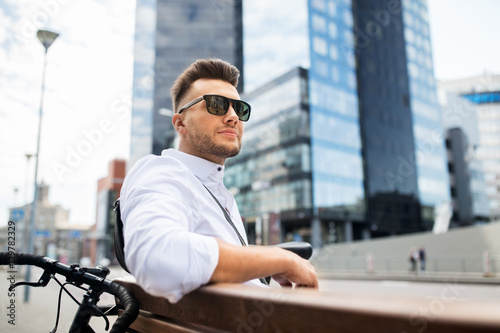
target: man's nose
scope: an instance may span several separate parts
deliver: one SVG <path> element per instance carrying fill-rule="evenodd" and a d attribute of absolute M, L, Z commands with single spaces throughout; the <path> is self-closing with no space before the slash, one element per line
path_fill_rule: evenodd
<path fill-rule="evenodd" d="M 234 121 L 236 124 L 239 120 L 239 119 L 237 114 L 233 107 L 233 104 L 231 103 L 227 112 L 225 116 L 225 121 Z"/>

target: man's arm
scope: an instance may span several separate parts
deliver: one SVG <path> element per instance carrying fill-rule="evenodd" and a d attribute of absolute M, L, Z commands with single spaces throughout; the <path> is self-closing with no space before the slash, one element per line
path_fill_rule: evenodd
<path fill-rule="evenodd" d="M 289 251 L 275 247 L 252 246 L 248 247 L 236 246 L 217 239 L 219 248 L 219 256 L 218 263 L 214 272 L 209 282 L 230 282 L 239 283 L 258 278 L 267 276 L 271 276 L 283 286 L 289 286 L 293 283 L 300 287 L 318 288 L 318 282 L 316 273 L 314 268 L 310 262 Z"/>

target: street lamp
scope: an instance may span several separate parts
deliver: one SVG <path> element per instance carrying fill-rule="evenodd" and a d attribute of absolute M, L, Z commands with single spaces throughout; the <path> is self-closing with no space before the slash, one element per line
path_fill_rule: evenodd
<path fill-rule="evenodd" d="M 31 209 L 29 228 L 28 253 L 33 254 L 34 250 L 35 222 L 37 198 L 38 196 L 38 188 L 37 184 L 38 168 L 40 145 L 42 114 L 45 85 L 45 78 L 47 54 L 48 49 L 59 35 L 57 33 L 45 30 L 38 30 L 37 33 L 38 38 L 44 47 L 45 51 L 44 56 L 43 72 L 42 76 L 41 95 L 39 114 L 37 145 L 35 164 L 34 187 L 34 196 Z M 29 302 L 29 287 L 26 285 L 24 297 L 24 302 Z M 26 271 L 26 281 L 30 281 L 31 267 L 29 264 Z"/>

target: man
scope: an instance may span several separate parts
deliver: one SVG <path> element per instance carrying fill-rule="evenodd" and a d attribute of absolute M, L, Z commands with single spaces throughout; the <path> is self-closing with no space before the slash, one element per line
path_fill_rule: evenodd
<path fill-rule="evenodd" d="M 222 183 L 225 159 L 239 154 L 244 129 L 243 123 L 250 116 L 250 105 L 241 101 L 236 88 L 239 76 L 237 68 L 219 59 L 197 60 L 179 76 L 171 90 L 174 112 L 172 123 L 179 136 L 179 149 L 165 149 L 160 156 L 149 155 L 138 161 L 126 176 L 121 192 L 121 214 L 124 225 L 125 253 L 126 264 L 140 285 L 151 294 L 165 297 L 175 303 L 185 294 L 207 283 L 222 282 L 245 283 L 264 286 L 258 279 L 270 275 L 283 286 L 318 287 L 317 277 L 313 266 L 307 261 L 288 251 L 274 247 L 242 246 L 246 241 L 246 234 L 234 198 Z"/>

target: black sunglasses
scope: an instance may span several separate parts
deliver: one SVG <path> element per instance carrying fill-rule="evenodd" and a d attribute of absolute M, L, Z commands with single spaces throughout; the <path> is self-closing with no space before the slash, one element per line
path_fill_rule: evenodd
<path fill-rule="evenodd" d="M 204 99 L 206 103 L 206 108 L 209 113 L 213 115 L 222 116 L 226 114 L 229 109 L 230 104 L 232 103 L 236 114 L 241 121 L 248 121 L 250 116 L 251 106 L 246 102 L 239 100 L 232 99 L 224 96 L 216 95 L 204 95 L 186 104 L 178 111 L 179 115 L 182 111 L 191 107 Z"/>

